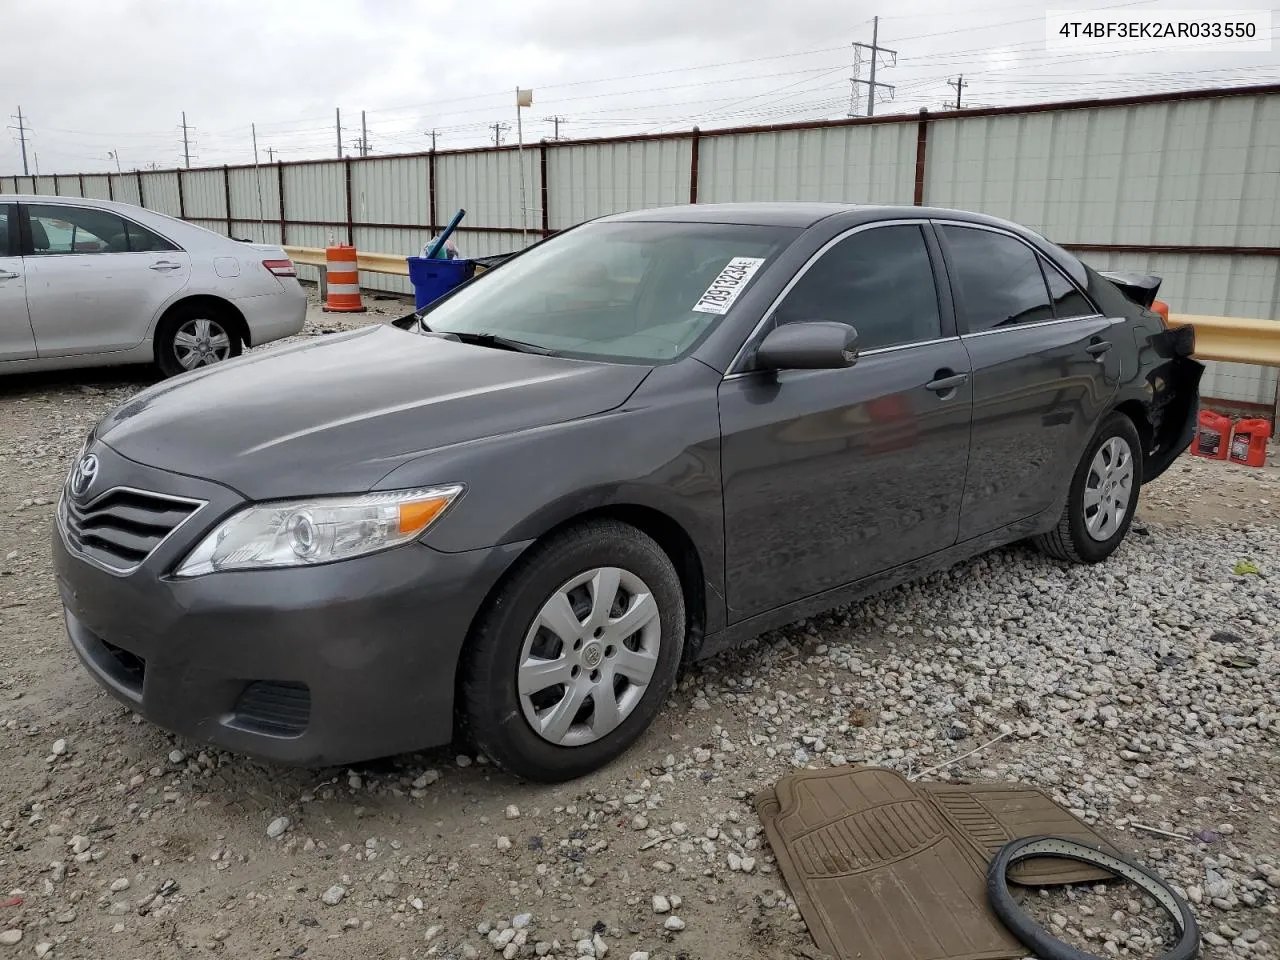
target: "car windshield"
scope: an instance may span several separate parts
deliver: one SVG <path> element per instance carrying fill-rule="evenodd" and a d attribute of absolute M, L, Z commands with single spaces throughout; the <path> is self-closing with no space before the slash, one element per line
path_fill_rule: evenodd
<path fill-rule="evenodd" d="M 521 342 L 561 355 L 626 362 L 657 362 L 681 357 L 728 311 L 764 265 L 800 232 L 793 228 L 754 225 L 631 221 L 588 224 L 555 237 L 526 252 L 429 309 L 423 318 L 431 331 L 493 336 Z"/>

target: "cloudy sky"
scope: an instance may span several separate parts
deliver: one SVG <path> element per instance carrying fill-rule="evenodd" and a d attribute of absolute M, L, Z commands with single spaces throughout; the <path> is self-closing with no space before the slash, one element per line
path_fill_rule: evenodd
<path fill-rule="evenodd" d="M 983 106 L 1280 81 L 1280 52 L 1188 51 L 1149 53 L 1046 52 L 1045 9 L 1222 10 L 1263 5 L 1229 0 L 1064 0 L 1048 4 L 1031 0 L 893 0 L 519 0 L 455 3 L 420 0 L 310 0 L 306 3 L 234 0 L 83 0 L 75 4 L 1 0 L 0 85 L 5 115 L 21 109 L 30 126 L 29 161 L 44 173 L 115 169 L 114 152 L 123 168 L 177 166 L 182 157 L 181 112 L 193 128 L 192 165 L 253 162 L 251 123 L 256 124 L 261 160 L 333 156 L 337 151 L 334 108 L 341 108 L 343 152 L 357 154 L 362 110 L 367 111 L 369 148 L 375 154 L 426 149 L 435 128 L 439 150 L 494 142 L 493 123 L 509 124 L 502 142 L 515 142 L 514 87 L 533 87 L 535 105 L 524 113 L 525 142 L 553 135 L 552 116 L 564 117 L 559 135 L 570 138 L 845 116 L 849 112 L 855 41 L 871 42 L 873 16 L 880 15 L 880 43 L 897 55 L 882 54 L 877 79 L 896 88 L 882 91 L 877 114 L 939 109 L 956 94 L 946 81 L 964 75 L 963 103 Z M 16 130 L 0 140 L 0 174 L 22 172 Z"/>

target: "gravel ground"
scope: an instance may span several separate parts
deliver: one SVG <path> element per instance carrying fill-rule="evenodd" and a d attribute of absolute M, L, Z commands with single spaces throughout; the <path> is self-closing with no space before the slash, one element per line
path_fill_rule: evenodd
<path fill-rule="evenodd" d="M 746 648 L 690 669 L 655 726 L 620 763 L 581 781 L 550 788 L 515 783 L 478 758 L 437 751 L 350 769 L 307 771 L 268 767 L 188 743 L 145 723 L 102 693 L 78 666 L 63 634 L 46 546 L 58 487 L 90 424 L 148 382 L 149 373 L 99 371 L 0 380 L 0 766 L 0 956 L 107 959 L 220 953 L 235 957 L 587 957 L 720 959 L 817 955 L 779 876 L 750 804 L 751 793 L 796 767 L 872 762 L 938 778 L 1015 780 L 1039 786 L 1177 885 L 1195 904 L 1210 957 L 1267 957 L 1280 950 L 1280 683 L 1280 467 L 1254 470 L 1184 458 L 1145 493 L 1133 535 L 1109 563 L 1097 568 L 1063 567 L 1020 545 L 996 552 L 919 583 L 767 635 Z M 1113 885 L 1033 894 L 1030 907 L 1069 939 L 1099 955 L 1150 956 L 1168 931 L 1140 893 Z M 399 303 L 375 302 L 381 316 L 339 319 L 314 311 L 304 335 L 401 314 Z M 1233 574 L 1241 560 L 1260 573 Z"/>

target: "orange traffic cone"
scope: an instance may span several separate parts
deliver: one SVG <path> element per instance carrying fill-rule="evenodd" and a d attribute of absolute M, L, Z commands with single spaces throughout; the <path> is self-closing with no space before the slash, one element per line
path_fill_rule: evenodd
<path fill-rule="evenodd" d="M 363 304 L 358 281 L 357 252 L 354 246 L 343 244 L 326 247 L 326 274 L 327 296 L 323 311 L 328 312 L 363 312 L 367 309 Z"/>

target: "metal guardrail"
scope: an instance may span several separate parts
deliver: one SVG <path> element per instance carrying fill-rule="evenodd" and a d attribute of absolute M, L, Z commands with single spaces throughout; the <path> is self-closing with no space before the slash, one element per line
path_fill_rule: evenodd
<path fill-rule="evenodd" d="M 1196 332 L 1195 356 L 1200 359 L 1280 367 L 1280 322 L 1257 319 L 1181 314 L 1169 314 L 1169 324 L 1176 327 L 1192 325 Z M 404 256 L 376 253 L 357 252 L 358 270 L 408 277 L 408 265 Z M 295 263 L 319 267 L 323 272 L 326 251 L 322 248 L 286 246 L 285 250 Z"/>
<path fill-rule="evenodd" d="M 1169 314 L 1170 326 L 1179 327 L 1189 325 L 1196 330 L 1195 358 L 1200 359 L 1280 367 L 1280 322 L 1258 319 L 1180 314 Z"/>

